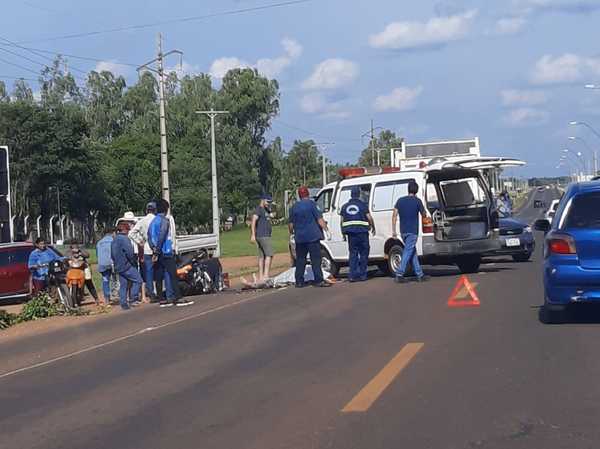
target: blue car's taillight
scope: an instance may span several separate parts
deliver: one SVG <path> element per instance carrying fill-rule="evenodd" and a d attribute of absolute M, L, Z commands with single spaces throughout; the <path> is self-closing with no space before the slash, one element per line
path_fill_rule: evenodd
<path fill-rule="evenodd" d="M 547 246 L 548 254 L 565 255 L 570 255 L 577 254 L 576 246 L 574 239 L 570 235 L 562 234 L 553 234 L 547 237 Z"/>

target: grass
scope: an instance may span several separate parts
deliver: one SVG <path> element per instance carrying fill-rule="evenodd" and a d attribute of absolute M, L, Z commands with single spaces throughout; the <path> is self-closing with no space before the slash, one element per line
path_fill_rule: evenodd
<path fill-rule="evenodd" d="M 247 226 L 237 226 L 231 231 L 221 233 L 221 247 L 222 257 L 229 257 L 252 256 L 256 255 L 256 245 L 250 242 L 250 230 Z M 288 251 L 289 235 L 287 225 L 274 226 L 272 235 L 274 251 L 276 253 L 283 253 Z"/>

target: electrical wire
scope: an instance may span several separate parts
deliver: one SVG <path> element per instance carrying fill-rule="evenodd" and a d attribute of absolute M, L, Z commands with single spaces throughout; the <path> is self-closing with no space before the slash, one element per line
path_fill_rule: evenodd
<path fill-rule="evenodd" d="M 39 73 L 31 69 L 26 67 L 1 58 L 0 57 L 0 61 L 13 66 L 21 69 L 34 74 L 37 75 L 39 75 Z"/>
<path fill-rule="evenodd" d="M 211 18 L 220 17 L 243 14 L 253 12 L 295 5 L 310 2 L 314 0 L 291 0 L 282 2 L 246 8 L 201 15 L 161 21 L 150 23 L 137 25 L 125 26 L 102 30 L 58 36 L 46 38 L 22 41 L 18 44 L 25 44 L 39 42 L 46 42 L 71 39 L 94 36 L 111 33 L 137 30 L 172 24 L 199 21 Z"/>
<path fill-rule="evenodd" d="M 339 139 L 334 137 L 326 136 L 292 125 L 281 120 L 277 118 L 273 120 L 273 125 L 280 125 L 286 128 L 301 132 L 301 133 L 319 138 L 341 143 L 344 142 L 348 143 L 361 141 L 361 139 Z"/>
<path fill-rule="evenodd" d="M 0 79 L 19 80 L 30 81 L 35 82 L 39 81 L 36 79 L 22 77 L 8 76 L 0 75 Z"/>
<path fill-rule="evenodd" d="M 24 49 L 47 54 L 59 55 L 64 56 L 70 58 L 93 62 L 106 62 L 108 59 L 97 58 L 85 56 L 81 56 L 65 53 L 66 52 L 47 50 L 42 49 L 27 47 L 19 47 Z M 138 68 L 139 64 L 111 61 L 112 64 L 123 66 L 133 67 Z M 0 42 L 0 46 L 7 45 Z"/>

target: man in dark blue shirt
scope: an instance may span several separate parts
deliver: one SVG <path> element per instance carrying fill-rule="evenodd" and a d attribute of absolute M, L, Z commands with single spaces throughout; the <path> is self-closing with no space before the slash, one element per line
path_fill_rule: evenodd
<path fill-rule="evenodd" d="M 327 226 L 322 217 L 321 213 L 314 202 L 309 197 L 310 195 L 307 187 L 300 187 L 298 190 L 299 201 L 295 203 L 290 212 L 289 232 L 295 234 L 296 262 L 295 273 L 296 287 L 301 288 L 305 286 L 305 281 L 304 276 L 307 260 L 307 254 L 310 254 L 311 265 L 314 276 L 314 285 L 320 287 L 329 287 L 332 285 L 323 279 L 323 275 L 321 267 L 321 251 L 320 242 L 323 238 L 323 231 L 328 232 Z"/>
<path fill-rule="evenodd" d="M 367 280 L 367 271 L 370 248 L 369 241 L 369 230 L 374 231 L 374 223 L 368 209 L 368 205 L 360 199 L 360 186 L 354 186 L 351 190 L 351 199 L 341 207 L 342 227 L 342 233 L 348 238 L 349 254 L 350 282 L 358 282 Z"/>
<path fill-rule="evenodd" d="M 421 200 L 416 195 L 418 192 L 419 187 L 417 183 L 411 180 L 408 185 L 408 195 L 397 200 L 394 210 L 392 220 L 393 237 L 397 239 L 397 225 L 398 217 L 400 217 L 400 231 L 404 246 L 400 268 L 396 274 L 396 281 L 401 283 L 406 282 L 405 274 L 409 263 L 411 262 L 419 283 L 428 279 L 424 274 L 419 262 L 416 248 L 419 232 L 419 213 L 424 219 L 427 218 L 427 213 Z"/>

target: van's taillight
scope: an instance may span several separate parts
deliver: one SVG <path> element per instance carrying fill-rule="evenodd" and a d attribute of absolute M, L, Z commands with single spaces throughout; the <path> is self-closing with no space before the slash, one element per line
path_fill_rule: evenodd
<path fill-rule="evenodd" d="M 429 234 L 434 232 L 433 220 L 429 217 L 427 217 L 422 219 L 422 232 L 425 234 Z"/>
<path fill-rule="evenodd" d="M 566 236 L 556 235 L 548 238 L 548 249 L 551 254 L 568 255 L 577 254 L 575 243 L 571 236 Z"/>

